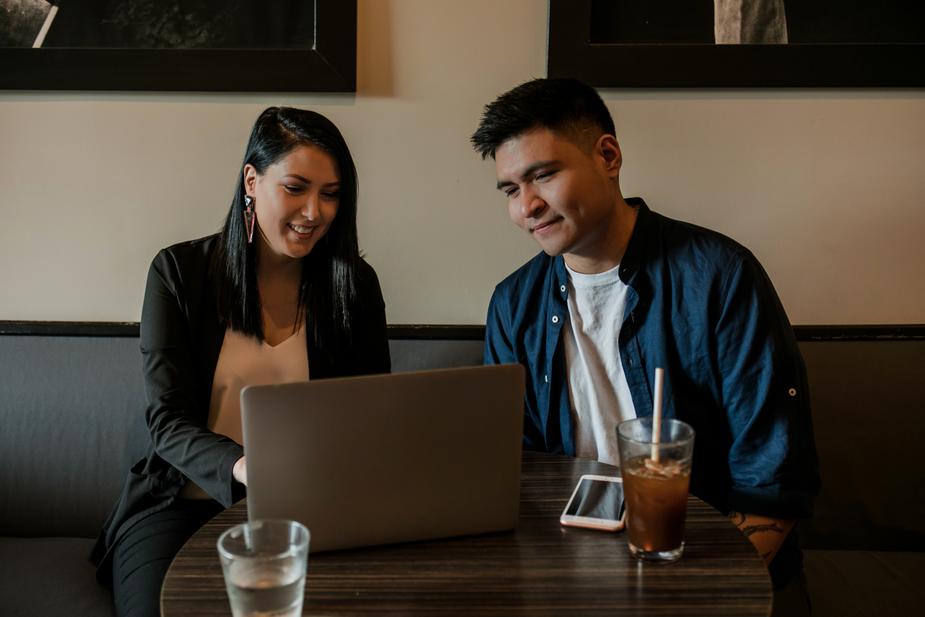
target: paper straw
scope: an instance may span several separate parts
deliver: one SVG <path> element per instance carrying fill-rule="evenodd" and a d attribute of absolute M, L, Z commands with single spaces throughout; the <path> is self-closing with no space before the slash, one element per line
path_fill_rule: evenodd
<path fill-rule="evenodd" d="M 651 457 L 653 461 L 659 462 L 659 447 L 661 432 L 662 408 L 662 396 L 664 377 L 664 368 L 655 368 L 655 380 L 653 406 L 653 417 L 652 438 Z"/>

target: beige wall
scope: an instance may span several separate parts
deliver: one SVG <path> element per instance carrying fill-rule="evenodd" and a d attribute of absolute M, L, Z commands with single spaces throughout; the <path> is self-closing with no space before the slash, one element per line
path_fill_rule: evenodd
<path fill-rule="evenodd" d="M 481 162 L 466 144 L 483 105 L 504 89 L 545 73 L 546 0 L 359 0 L 357 96 L 277 94 L 0 93 L 0 319 L 79 320 L 138 320 L 147 264 L 160 246 L 214 232 L 225 216 L 250 123 L 269 104 L 305 105 L 329 115 L 343 130 L 355 154 L 361 179 L 360 244 L 381 276 L 391 323 L 481 323 L 493 285 L 535 252 L 534 245 L 507 221 L 502 198 L 494 189 L 493 165 Z M 602 92 L 615 116 L 625 159 L 622 181 L 625 195 L 643 195 L 654 209 L 725 232 L 752 248 L 769 271 L 794 324 L 925 323 L 925 97 L 921 91 L 663 91 Z"/>

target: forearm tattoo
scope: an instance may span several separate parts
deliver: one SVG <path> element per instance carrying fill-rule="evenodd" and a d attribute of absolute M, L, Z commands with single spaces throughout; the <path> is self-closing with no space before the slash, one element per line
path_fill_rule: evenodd
<path fill-rule="evenodd" d="M 734 512 L 730 516 L 738 528 L 748 537 L 755 533 L 766 532 L 773 532 L 782 534 L 784 530 L 780 525 L 775 522 L 764 524 L 747 524 L 745 514 Z"/>
<path fill-rule="evenodd" d="M 729 517 L 733 522 L 743 533 L 748 538 L 754 543 L 756 541 L 750 537 L 754 534 L 768 532 L 776 534 L 784 534 L 786 530 L 778 523 L 773 521 L 768 523 L 750 523 L 746 514 L 734 511 L 730 513 Z M 771 550 L 762 552 L 762 557 L 766 562 L 771 559 L 775 551 Z"/>

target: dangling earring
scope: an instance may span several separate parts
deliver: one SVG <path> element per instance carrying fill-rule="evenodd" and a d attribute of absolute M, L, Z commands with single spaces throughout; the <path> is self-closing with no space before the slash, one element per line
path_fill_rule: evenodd
<path fill-rule="evenodd" d="M 248 243 L 252 243 L 255 223 L 255 213 L 253 205 L 253 198 L 246 195 L 244 198 L 244 204 L 245 208 L 243 214 L 248 239 Z"/>

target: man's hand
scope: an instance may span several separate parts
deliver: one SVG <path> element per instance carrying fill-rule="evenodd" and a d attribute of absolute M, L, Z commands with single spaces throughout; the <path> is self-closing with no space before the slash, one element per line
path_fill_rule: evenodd
<path fill-rule="evenodd" d="M 241 456 L 235 463 L 233 467 L 233 476 L 235 480 L 246 486 L 247 485 L 246 466 L 246 462 L 245 457 Z"/>
<path fill-rule="evenodd" d="M 758 515 L 733 512 L 728 516 L 753 544 L 764 559 L 766 564 L 770 564 L 787 535 L 796 521 L 792 519 L 778 519 Z"/>

